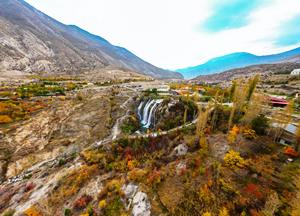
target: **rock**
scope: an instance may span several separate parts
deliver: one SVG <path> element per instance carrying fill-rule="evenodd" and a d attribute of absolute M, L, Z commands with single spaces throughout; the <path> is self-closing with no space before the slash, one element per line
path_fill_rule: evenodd
<path fill-rule="evenodd" d="M 139 191 L 140 192 L 137 192 L 133 199 L 133 204 L 132 215 L 135 216 L 150 216 L 151 214 L 151 210 L 150 212 L 151 207 L 150 203 L 148 199 L 147 194 L 144 193 Z"/>
<path fill-rule="evenodd" d="M 178 145 L 178 146 L 174 148 L 174 152 L 176 156 L 182 156 L 186 154 L 188 150 L 188 148 L 185 144 L 182 144 Z"/>
<path fill-rule="evenodd" d="M 133 184 L 134 183 L 130 183 L 127 185 L 123 185 L 122 189 L 127 199 L 132 199 L 136 193 L 138 188 L 139 187 Z"/>

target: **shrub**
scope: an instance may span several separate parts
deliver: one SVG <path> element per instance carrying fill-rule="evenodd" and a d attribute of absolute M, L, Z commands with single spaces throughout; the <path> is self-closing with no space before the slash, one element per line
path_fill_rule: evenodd
<path fill-rule="evenodd" d="M 154 170 L 148 175 L 147 182 L 147 183 L 153 186 L 154 186 L 158 185 L 161 181 L 162 180 L 161 173 L 159 171 L 155 170 Z"/>
<path fill-rule="evenodd" d="M 84 184 L 91 178 L 96 174 L 97 174 L 98 168 L 96 165 L 90 166 L 84 165 L 78 169 L 74 170 L 59 181 L 58 187 L 51 196 L 49 201 L 53 204 L 58 204 L 62 202 L 77 193 Z"/>
<path fill-rule="evenodd" d="M 235 152 L 234 150 L 230 150 L 224 157 L 224 161 L 225 165 L 226 166 L 233 169 L 236 168 L 241 168 L 245 167 L 246 163 L 246 161 L 241 157 L 239 152 Z"/>
<path fill-rule="evenodd" d="M 146 170 L 142 169 L 134 169 L 128 173 L 128 176 L 129 180 L 137 182 L 141 182 L 144 181 L 146 176 L 147 176 L 148 172 Z"/>
<path fill-rule="evenodd" d="M 41 212 L 35 207 L 33 206 L 31 207 L 24 212 L 25 215 L 28 216 L 42 216 Z"/>
<path fill-rule="evenodd" d="M 74 204 L 74 208 L 77 209 L 83 209 L 92 201 L 92 197 L 88 195 L 83 195 L 83 196 L 76 200 Z"/>
<path fill-rule="evenodd" d="M 4 212 L 2 215 L 3 216 L 13 216 L 15 212 L 15 210 L 13 209 L 8 209 L 5 211 Z"/>
<path fill-rule="evenodd" d="M 103 209 L 107 206 L 107 204 L 106 200 L 101 200 L 100 202 L 99 200 L 98 208 Z"/>
<path fill-rule="evenodd" d="M 68 209 L 68 208 L 64 210 L 64 216 L 71 216 L 72 214 L 71 209 Z"/>
<path fill-rule="evenodd" d="M 257 136 L 255 130 L 254 130 L 247 128 L 243 130 L 243 136 L 248 139 L 252 140 L 257 138 Z"/>
<path fill-rule="evenodd" d="M 284 150 L 284 154 L 291 157 L 298 157 L 299 155 L 299 154 L 294 148 L 290 147 L 286 147 Z"/>
<path fill-rule="evenodd" d="M 260 115 L 256 117 L 256 118 L 252 120 L 251 124 L 251 128 L 256 132 L 256 134 L 260 135 L 264 135 L 266 132 L 266 130 L 269 126 L 269 121 L 264 115 L 260 114 Z"/>
<path fill-rule="evenodd" d="M 240 130 L 239 129 L 235 124 L 234 126 L 230 131 L 228 135 L 227 139 L 229 143 L 234 143 L 236 141 L 237 137 L 238 134 Z"/>
<path fill-rule="evenodd" d="M 247 185 L 244 190 L 248 195 L 253 196 L 257 199 L 262 199 L 263 197 L 263 195 L 261 191 L 259 186 L 255 184 L 251 183 L 247 184 Z"/>
<path fill-rule="evenodd" d="M 121 215 L 121 212 L 123 208 L 123 204 L 120 198 L 121 197 L 117 197 L 109 203 L 104 210 L 104 215 L 113 216 Z"/>
<path fill-rule="evenodd" d="M 11 123 L 13 121 L 12 118 L 7 115 L 0 115 L 0 124 L 4 124 Z"/>
<path fill-rule="evenodd" d="M 226 207 L 223 207 L 219 212 L 219 216 L 230 216 L 228 211 Z"/>

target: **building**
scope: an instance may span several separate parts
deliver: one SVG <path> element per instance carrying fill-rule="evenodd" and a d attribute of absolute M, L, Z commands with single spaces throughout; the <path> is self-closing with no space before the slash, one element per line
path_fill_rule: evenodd
<path fill-rule="evenodd" d="M 293 124 L 288 124 L 284 129 L 283 127 L 279 125 L 274 124 L 272 125 L 274 128 L 278 128 L 278 127 L 282 128 L 282 132 L 278 138 L 277 142 L 283 145 L 293 145 L 295 143 L 297 130 L 297 126 Z"/>
<path fill-rule="evenodd" d="M 299 76 L 300 74 L 300 69 L 294 69 L 291 73 L 292 76 Z"/>
<path fill-rule="evenodd" d="M 282 98 L 272 97 L 270 97 L 269 100 L 270 105 L 272 105 L 274 107 L 284 107 L 288 105 L 288 101 Z"/>

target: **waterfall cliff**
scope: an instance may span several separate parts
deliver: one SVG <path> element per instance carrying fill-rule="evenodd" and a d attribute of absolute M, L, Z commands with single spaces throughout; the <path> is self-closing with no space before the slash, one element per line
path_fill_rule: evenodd
<path fill-rule="evenodd" d="M 138 107 L 138 110 L 137 110 L 140 121 L 144 128 L 149 128 L 155 124 L 155 119 L 156 111 L 160 105 L 163 101 L 163 99 L 150 99 L 147 101 L 141 101 Z"/>

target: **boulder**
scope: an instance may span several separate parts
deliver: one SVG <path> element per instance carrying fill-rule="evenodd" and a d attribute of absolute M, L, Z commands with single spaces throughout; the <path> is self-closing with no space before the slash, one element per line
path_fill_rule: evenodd
<path fill-rule="evenodd" d="M 188 150 L 188 146 L 187 148 L 186 144 L 182 144 L 178 145 L 178 146 L 174 148 L 174 152 L 176 156 L 182 156 L 186 154 Z"/>
<path fill-rule="evenodd" d="M 137 192 L 133 199 L 133 204 L 132 215 L 135 216 L 150 216 L 151 214 L 151 210 L 150 212 L 151 207 L 150 203 L 148 199 L 147 194 L 144 193 L 139 191 L 140 192 Z"/>

